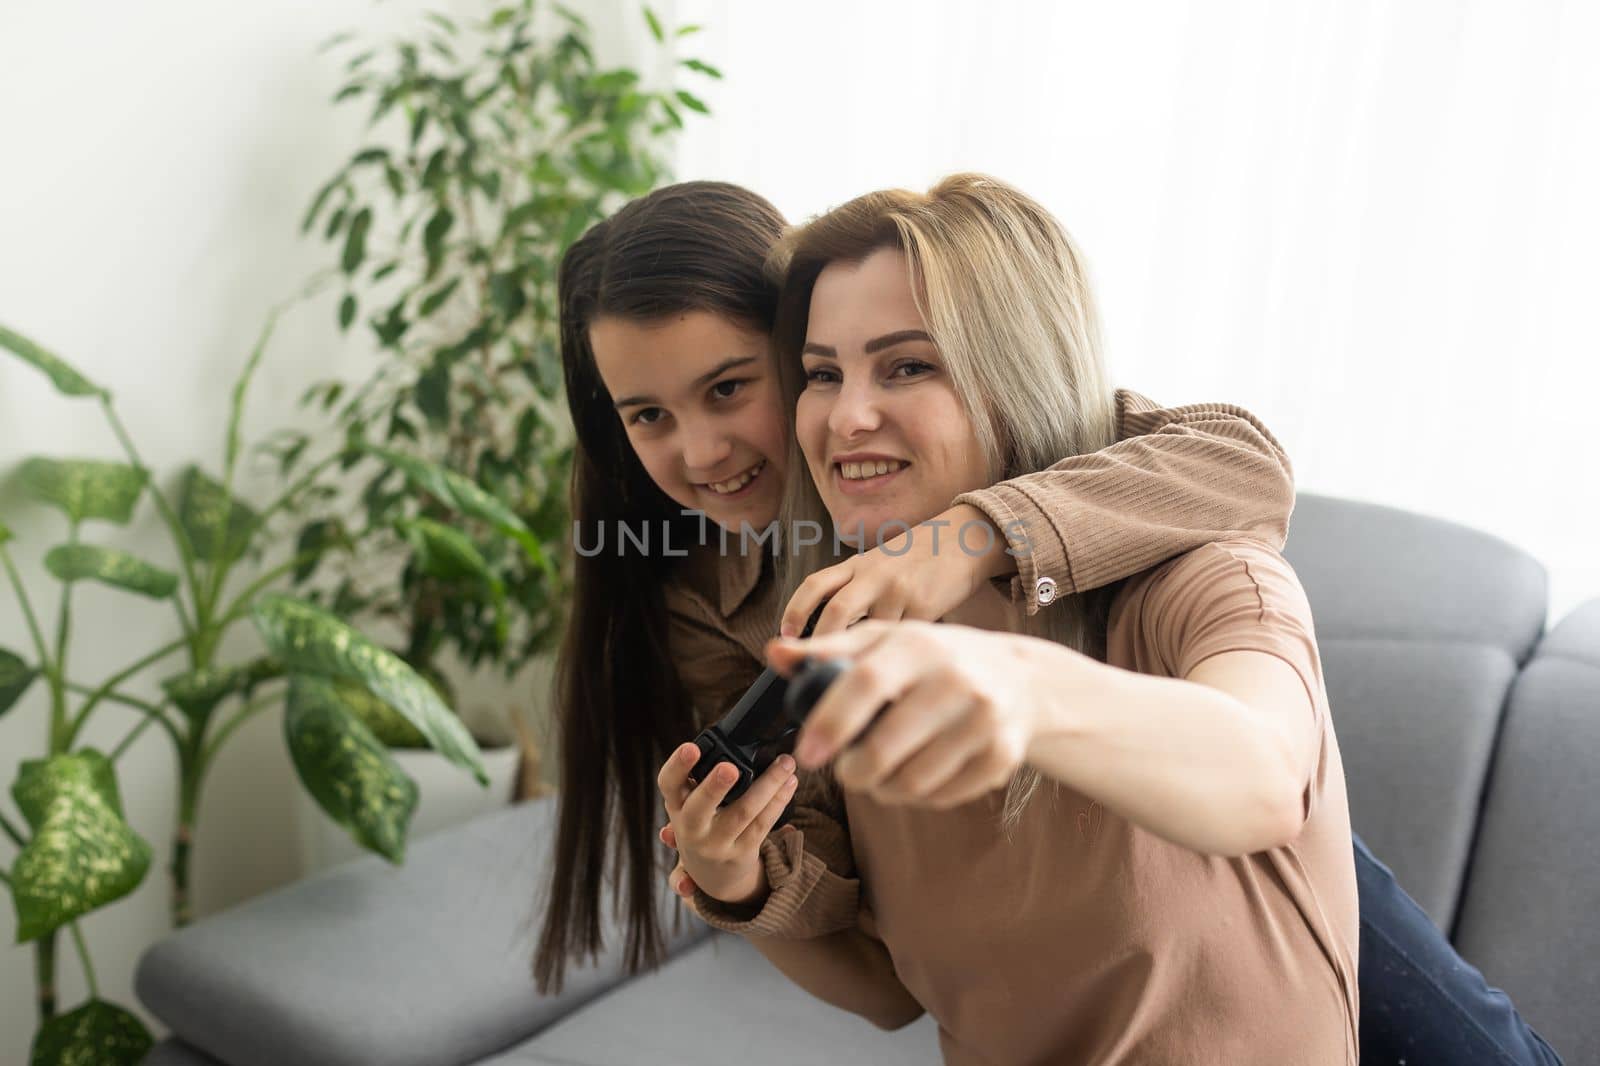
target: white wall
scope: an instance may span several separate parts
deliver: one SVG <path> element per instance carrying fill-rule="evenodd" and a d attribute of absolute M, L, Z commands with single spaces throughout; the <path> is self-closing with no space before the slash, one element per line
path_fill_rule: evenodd
<path fill-rule="evenodd" d="M 359 142 L 360 119 L 328 106 L 341 70 L 315 47 L 337 30 L 408 24 L 423 5 L 330 0 L 218 5 L 200 0 L 156 0 L 135 5 L 38 0 L 0 5 L 0 321 L 35 338 L 114 391 L 121 419 L 168 489 L 179 467 L 196 458 L 218 471 L 229 388 L 270 307 L 288 296 L 333 254 L 298 234 L 299 219 L 317 186 Z M 279 733 L 281 714 L 261 714 L 234 736 L 208 778 L 191 885 L 201 915 L 300 877 L 292 799 L 297 786 Z M 133 896 L 84 920 L 103 995 L 129 1007 L 136 955 L 167 928 L 167 878 L 176 781 L 170 744 L 151 728 L 118 763 L 128 819 L 156 848 L 150 875 Z M 94 402 L 61 399 L 40 374 L 0 354 L 0 479 L 30 454 L 121 458 Z M 294 402 L 309 381 L 333 375 L 358 380 L 372 363 L 369 344 L 339 337 L 327 303 L 287 317 L 259 375 L 245 430 L 252 439 L 301 418 Z M 179 634 L 173 614 L 112 591 L 85 585 L 75 596 L 70 676 L 94 683 Z M 42 623 L 53 633 L 56 582 L 41 568 L 42 553 L 65 537 L 65 523 L 53 512 L 0 490 L 0 509 L 18 537 L 9 545 Z M 24 1063 L 34 1026 L 32 947 L 14 947 L 15 918 L 7 901 L 0 916 L 0 1064 Z M 44 684 L 40 683 L 0 723 L 0 808 L 17 821 L 8 786 L 15 760 L 42 752 L 48 717 Z M 169 564 L 174 561 L 148 498 L 130 530 L 88 525 L 83 534 Z M 609 4 L 579 3 L 602 23 L 602 57 L 644 33 Z M 8 583 L 0 583 L 0 644 L 31 656 L 32 646 Z M 86 992 L 68 936 L 56 948 L 62 1009 L 76 1006 Z M 110 750 L 137 714 L 109 706 L 92 721 L 86 741 Z M 241 488 L 245 498 L 269 498 L 278 484 L 271 475 L 250 477 Z M 236 629 L 234 651 L 244 655 L 257 646 L 248 623 Z M 426 6 L 459 13 L 487 11 L 487 5 L 456 0 Z M 16 849 L 0 840 L 0 866 L 9 867 Z"/>
<path fill-rule="evenodd" d="M 1355 4 L 1310 0 L 1143 0 L 1131 3 L 816 2 L 804 6 L 681 0 L 680 17 L 711 26 L 699 49 L 728 79 L 706 95 L 719 119 L 683 138 L 680 175 L 737 181 L 764 193 L 796 221 L 876 186 L 924 187 L 951 170 L 977 169 L 1014 182 L 1053 208 L 1087 252 L 1098 284 L 1115 379 L 1169 403 L 1224 399 L 1251 407 L 1286 444 L 1301 488 L 1385 502 L 1483 527 L 1535 554 L 1550 570 L 1552 616 L 1600 592 L 1594 529 L 1600 521 L 1600 445 L 1589 410 L 1600 379 L 1600 67 L 1600 7 L 1582 0 L 1432 0 Z"/>

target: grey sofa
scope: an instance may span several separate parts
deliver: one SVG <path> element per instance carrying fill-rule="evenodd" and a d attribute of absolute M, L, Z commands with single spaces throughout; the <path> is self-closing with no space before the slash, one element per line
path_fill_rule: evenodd
<path fill-rule="evenodd" d="M 1546 577 L 1525 553 L 1475 530 L 1387 508 L 1301 495 L 1287 551 L 1310 595 L 1347 772 L 1354 825 L 1465 956 L 1502 988 L 1569 1063 L 1600 1062 L 1600 852 L 1595 837 L 1600 825 L 1600 599 L 1580 608 L 1545 635 Z M 686 919 L 661 970 L 625 980 L 614 953 L 577 975 L 560 997 L 536 997 L 527 967 L 537 932 L 535 902 L 552 830 L 552 801 L 517 805 L 414 843 L 402 869 L 365 857 L 172 934 L 147 950 L 137 973 L 138 997 L 174 1032 L 146 1060 L 153 1064 L 535 1064 L 925 1063 L 938 1061 L 935 1025 L 929 1017 L 885 1033 L 792 987 L 745 943 Z"/>

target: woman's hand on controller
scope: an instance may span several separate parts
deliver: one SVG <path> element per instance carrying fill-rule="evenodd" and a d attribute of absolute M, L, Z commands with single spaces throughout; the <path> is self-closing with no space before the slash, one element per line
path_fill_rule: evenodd
<path fill-rule="evenodd" d="M 1062 664 L 1041 659 L 1043 641 L 962 626 L 913 622 L 886 623 L 873 621 L 822 638 L 774 640 L 767 645 L 769 664 L 788 675 L 804 657 L 851 659 L 852 665 L 819 698 L 797 736 L 796 756 L 801 766 L 809 770 L 833 761 L 834 776 L 842 787 L 868 794 L 875 802 L 945 809 L 969 802 L 1007 784 L 1023 762 L 1038 728 L 1042 683 L 1052 693 L 1073 679 L 1055 674 Z"/>
<path fill-rule="evenodd" d="M 812 634 L 818 636 L 841 631 L 862 619 L 893 621 L 904 619 L 931 621 L 941 618 L 980 589 L 984 581 L 1015 570 L 1015 560 L 1006 554 L 1006 545 L 982 511 L 963 503 L 870 550 L 812 574 L 800 585 L 786 607 L 780 623 L 781 636 L 798 636 L 818 604 L 828 601 Z M 986 535 L 971 532 L 980 525 L 989 527 Z"/>
<path fill-rule="evenodd" d="M 661 768 L 658 780 L 680 864 L 672 875 L 671 888 L 680 895 L 692 894 L 695 884 L 713 898 L 734 905 L 750 904 L 762 899 L 768 890 L 759 852 L 761 841 L 771 832 L 794 793 L 797 781 L 793 757 L 782 755 L 736 801 L 723 808 L 718 806 L 739 777 L 734 766 L 721 762 L 703 782 L 694 783 L 689 776 L 701 753 L 694 744 L 682 744 Z M 685 874 L 692 882 L 686 893 L 679 888 Z"/>

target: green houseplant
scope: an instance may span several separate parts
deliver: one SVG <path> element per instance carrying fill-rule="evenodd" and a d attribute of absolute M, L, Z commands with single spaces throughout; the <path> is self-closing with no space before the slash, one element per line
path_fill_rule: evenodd
<path fill-rule="evenodd" d="M 595 60 L 589 24 L 562 5 L 520 0 L 469 26 L 432 14 L 421 32 L 385 46 L 341 38 L 348 80 L 334 100 L 368 110 L 368 136 L 317 192 L 302 225 L 328 243 L 343 283 L 336 314 L 342 330 L 365 326 L 384 355 L 383 367 L 356 391 L 330 380 L 312 385 L 302 402 L 320 406 L 359 456 L 360 491 L 304 497 L 298 541 L 303 550 L 336 543 L 342 550 L 296 572 L 312 601 L 390 621 L 404 634 L 396 650 L 416 669 L 438 680 L 438 656 L 448 648 L 468 667 L 495 666 L 508 681 L 557 642 L 566 594 L 564 556 L 571 435 L 562 397 L 556 284 L 560 257 L 575 237 L 623 203 L 665 180 L 667 142 L 689 112 L 706 113 L 705 104 L 671 77 L 654 89 L 634 70 L 604 68 Z M 517 543 L 454 505 L 446 494 L 407 492 L 407 465 L 419 458 L 457 472 L 524 522 L 533 541 Z M 286 479 L 295 477 L 310 437 L 288 432 L 271 443 Z M 644 20 L 663 55 L 698 26 L 668 31 L 647 7 Z M 693 78 L 719 78 L 719 71 L 698 59 L 678 59 L 669 68 Z M 363 576 L 358 563 L 397 559 L 399 578 Z"/>
<path fill-rule="evenodd" d="M 269 521 L 315 485 L 306 475 L 259 511 L 234 496 L 244 400 L 271 330 L 271 320 L 234 385 L 218 479 L 194 465 L 182 471 L 172 492 L 158 485 L 119 418 L 109 392 L 27 337 L 0 325 L 0 346 L 44 374 L 62 396 L 98 402 L 127 460 L 33 458 L 22 463 L 19 479 L 28 496 L 63 512 L 66 540 L 43 554 L 44 568 L 61 583 L 53 638 L 30 600 L 11 553 L 12 529 L 0 520 L 0 559 L 33 646 L 25 651 L 0 648 L 0 715 L 10 711 L 37 681 L 48 689 L 48 728 L 39 755 L 16 766 L 12 793 L 25 825 L 0 816 L 0 829 L 18 851 L 0 880 L 15 905 L 19 943 L 34 943 L 40 1027 L 34 1040 L 34 1061 L 137 1062 L 151 1041 L 135 1015 L 101 998 L 78 919 L 131 893 L 147 875 L 153 850 L 124 817 L 115 763 L 143 731 L 154 725 L 172 741 L 177 757 L 179 802 L 169 874 L 173 923 L 188 922 L 191 842 L 205 777 L 221 747 L 243 721 L 273 706 L 284 706 L 285 737 L 298 775 L 323 808 L 370 849 L 399 862 L 417 792 L 368 725 L 386 715 L 401 719 L 447 759 L 483 777 L 476 744 L 431 686 L 399 659 L 329 613 L 270 589 L 321 549 L 305 549 L 243 583 L 238 566 L 248 556 L 259 563 L 274 540 Z M 95 685 L 78 681 L 71 669 L 73 593 L 89 581 L 172 608 L 182 636 L 154 648 Z M 154 562 L 83 534 L 107 524 L 125 527 L 148 495 L 171 544 L 172 566 Z M 56 941 L 62 931 L 70 932 L 91 989 L 88 1002 L 58 1015 L 55 994 Z M 109 754 L 80 744 L 87 721 L 113 705 L 136 712 L 137 720 Z M 249 617 L 262 637 L 266 654 L 241 662 L 224 662 L 218 651 L 228 630 Z M 127 686 L 160 663 L 161 698 L 140 698 Z M 417 466 L 414 477 L 448 479 L 448 472 Z M 319 470 L 340 458 L 336 452 L 313 466 Z"/>

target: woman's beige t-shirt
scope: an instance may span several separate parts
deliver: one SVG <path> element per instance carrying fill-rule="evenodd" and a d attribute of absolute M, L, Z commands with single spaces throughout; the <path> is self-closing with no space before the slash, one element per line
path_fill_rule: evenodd
<path fill-rule="evenodd" d="M 696 908 L 711 924 L 747 935 L 805 939 L 843 928 L 863 927 L 886 943 L 901 982 L 938 1022 L 946 1062 L 953 1064 L 1082 1063 L 1349 1066 L 1357 1061 L 1357 899 L 1343 770 L 1329 712 L 1309 607 L 1293 571 L 1276 550 L 1252 538 L 1207 545 L 1129 579 L 1115 596 L 1108 632 L 1107 662 L 1150 675 L 1182 678 L 1205 658 L 1225 651 L 1256 650 L 1284 659 L 1302 678 L 1313 705 L 1303 726 L 1320 738 L 1305 780 L 1305 822 L 1291 844 L 1241 858 L 1206 856 L 1158 838 L 1065 786 L 1040 791 L 1007 841 L 997 823 L 1005 790 L 948 812 L 882 806 L 845 791 L 842 809 L 830 810 L 821 790 L 762 846 L 772 892 L 760 913 L 748 918 L 696 899 Z"/>

